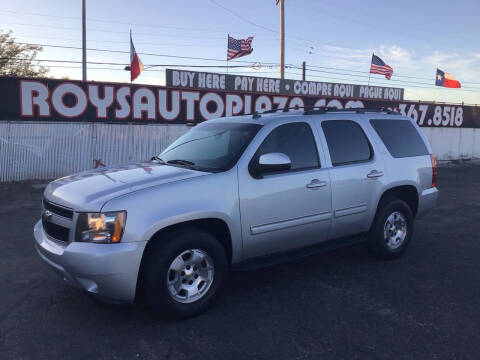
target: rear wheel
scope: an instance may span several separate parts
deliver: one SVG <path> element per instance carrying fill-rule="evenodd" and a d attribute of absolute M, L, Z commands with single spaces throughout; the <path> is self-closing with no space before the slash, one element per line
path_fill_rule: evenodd
<path fill-rule="evenodd" d="M 386 259 L 391 259 L 399 257 L 404 253 L 413 233 L 413 214 L 408 204 L 398 199 L 394 199 L 384 204 L 378 210 L 369 235 L 368 245 L 370 250 L 379 258 Z"/>
<path fill-rule="evenodd" d="M 188 229 L 172 233 L 165 239 L 157 239 L 149 250 L 144 269 L 144 277 L 145 299 L 150 309 L 156 317 L 165 318 L 184 318 L 196 315 L 206 310 L 213 300 L 227 274 L 228 264 L 224 249 L 217 239 L 207 232 L 194 229 Z"/>

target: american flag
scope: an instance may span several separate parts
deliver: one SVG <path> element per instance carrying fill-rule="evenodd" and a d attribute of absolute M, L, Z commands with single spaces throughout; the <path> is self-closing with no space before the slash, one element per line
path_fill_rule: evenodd
<path fill-rule="evenodd" d="M 371 62 L 370 73 L 384 75 L 386 79 L 390 79 L 393 73 L 393 69 L 390 66 L 383 62 L 384 61 L 374 54 L 372 54 L 372 58 Z"/>
<path fill-rule="evenodd" d="M 238 39 L 233 38 L 228 35 L 228 44 L 227 57 L 227 61 L 250 54 L 254 50 L 251 46 L 252 41 L 254 37 L 249 37 L 246 39 L 236 40 Z"/>

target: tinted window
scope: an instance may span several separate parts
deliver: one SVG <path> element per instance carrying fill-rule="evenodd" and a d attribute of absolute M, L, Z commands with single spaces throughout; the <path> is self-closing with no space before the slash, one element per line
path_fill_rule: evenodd
<path fill-rule="evenodd" d="M 229 169 L 236 163 L 248 144 L 262 126 L 257 124 L 235 123 L 205 123 L 196 126 L 191 130 L 179 138 L 158 156 L 169 165 L 176 166 L 191 167 L 203 171 L 223 171 Z"/>
<path fill-rule="evenodd" d="M 335 120 L 333 121 L 326 121 L 322 122 L 322 128 L 326 138 L 332 163 L 334 166 L 352 163 L 367 161 L 373 156 L 370 144 L 363 131 L 359 125 L 352 121 L 344 120 Z"/>
<path fill-rule="evenodd" d="M 414 126 L 409 120 L 385 120 L 381 119 L 379 120 L 370 120 L 371 124 L 382 140 L 390 153 L 393 157 L 397 158 L 427 155 L 429 154 L 424 142 Z"/>
<path fill-rule="evenodd" d="M 286 154 L 291 159 L 291 170 L 296 170 L 310 168 L 319 167 L 318 153 L 310 126 L 305 123 L 290 123 L 278 127 L 270 133 L 259 148 L 256 154 L 257 157 L 264 154 L 274 152 L 278 152 Z"/>

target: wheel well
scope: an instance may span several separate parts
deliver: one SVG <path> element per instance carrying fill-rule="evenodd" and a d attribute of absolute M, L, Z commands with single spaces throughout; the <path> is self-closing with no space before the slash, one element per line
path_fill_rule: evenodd
<path fill-rule="evenodd" d="M 137 289 L 136 293 L 137 295 L 141 294 L 142 282 L 142 277 L 143 269 L 146 257 L 152 247 L 161 240 L 161 238 L 174 231 L 187 228 L 194 229 L 200 229 L 209 233 L 215 237 L 221 243 L 225 250 L 229 264 L 231 264 L 232 256 L 232 244 L 230 231 L 227 224 L 223 220 L 216 218 L 203 218 L 205 219 L 200 219 L 183 222 L 171 225 L 161 229 L 154 234 L 150 239 L 143 253 L 137 280 Z"/>
<path fill-rule="evenodd" d="M 403 185 L 405 186 L 400 186 L 389 189 L 383 193 L 379 201 L 377 209 L 381 208 L 381 206 L 392 199 L 399 199 L 405 201 L 409 206 L 415 218 L 418 208 L 418 194 L 417 190 L 414 186 L 410 185 Z"/>
<path fill-rule="evenodd" d="M 203 218 L 205 219 L 200 219 L 183 222 L 171 225 L 161 229 L 152 236 L 145 249 L 144 254 L 154 242 L 163 237 L 167 234 L 180 229 L 190 228 L 193 229 L 199 229 L 209 233 L 215 237 L 220 242 L 224 248 L 228 259 L 231 263 L 232 255 L 232 248 L 231 235 L 227 224 L 223 220 L 216 218 Z"/>

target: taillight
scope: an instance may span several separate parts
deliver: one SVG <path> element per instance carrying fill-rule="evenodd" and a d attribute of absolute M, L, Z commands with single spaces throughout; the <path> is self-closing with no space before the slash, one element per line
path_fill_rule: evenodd
<path fill-rule="evenodd" d="M 432 171 L 432 182 L 431 186 L 432 188 L 436 186 L 437 172 L 437 162 L 436 158 L 432 153 L 431 157 Z"/>

